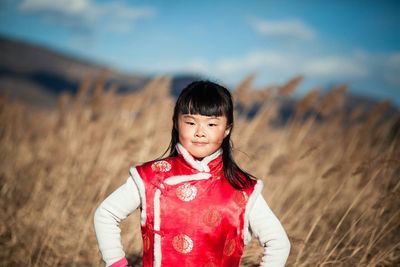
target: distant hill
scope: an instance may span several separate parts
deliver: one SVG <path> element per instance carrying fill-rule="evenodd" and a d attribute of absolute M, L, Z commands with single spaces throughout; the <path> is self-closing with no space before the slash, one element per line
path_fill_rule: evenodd
<path fill-rule="evenodd" d="M 125 74 L 111 69 L 104 66 L 62 54 L 51 49 L 21 41 L 2 37 L 0 37 L 0 92 L 9 91 L 11 98 L 36 106 L 53 107 L 58 94 L 63 91 L 67 91 L 73 94 L 77 91 L 82 81 L 89 76 L 98 76 L 103 71 L 107 71 L 107 76 L 106 85 L 115 85 L 118 92 L 128 92 L 142 87 L 148 82 L 151 77 L 147 77 L 130 74 Z"/>
<path fill-rule="evenodd" d="M 80 85 L 84 79 L 90 76 L 98 77 L 103 71 L 107 72 L 105 86 L 115 86 L 117 93 L 128 93 L 144 87 L 153 77 L 149 76 L 130 74 L 120 72 L 99 64 L 64 54 L 58 51 L 35 44 L 2 36 L 0 36 L 0 93 L 8 92 L 11 99 L 23 102 L 30 105 L 41 107 L 47 107 L 51 108 L 55 106 L 57 97 L 60 93 L 66 91 L 72 94 L 76 93 Z M 201 79 L 199 75 L 184 74 L 180 74 L 172 77 L 171 88 L 171 94 L 176 97 L 184 86 L 195 80 Z"/>

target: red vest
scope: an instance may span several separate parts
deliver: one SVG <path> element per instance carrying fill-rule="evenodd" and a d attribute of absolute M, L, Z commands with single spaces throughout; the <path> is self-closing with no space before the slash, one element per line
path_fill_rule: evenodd
<path fill-rule="evenodd" d="M 257 181 L 249 188 L 244 190 L 237 190 L 232 187 L 224 175 L 222 167 L 222 158 L 219 151 L 210 156 L 208 164 L 195 164 L 193 159 L 181 145 L 179 156 L 149 162 L 131 169 L 131 174 L 139 189 L 142 203 L 141 212 L 141 220 L 143 244 L 143 267 L 156 266 L 210 266 L 239 266 L 245 243 L 245 236 L 249 240 L 247 214 L 251 207 L 251 199 L 255 199 L 253 192 Z M 260 191 L 261 187 L 256 191 Z"/>

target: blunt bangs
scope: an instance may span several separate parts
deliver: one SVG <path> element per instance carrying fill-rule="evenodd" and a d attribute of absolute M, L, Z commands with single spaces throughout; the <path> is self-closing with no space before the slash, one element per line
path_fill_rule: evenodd
<path fill-rule="evenodd" d="M 188 114 L 208 116 L 225 116 L 227 119 L 229 124 L 232 123 L 231 118 L 231 114 L 233 109 L 232 105 L 232 101 L 229 93 L 226 89 L 215 84 L 206 83 L 198 82 L 190 86 L 183 91 L 178 100 L 176 105 L 175 114 Z"/>

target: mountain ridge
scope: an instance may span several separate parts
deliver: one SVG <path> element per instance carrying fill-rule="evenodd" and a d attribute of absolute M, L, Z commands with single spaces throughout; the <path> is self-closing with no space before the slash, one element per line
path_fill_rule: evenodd
<path fill-rule="evenodd" d="M 107 77 L 105 82 L 107 86 L 114 85 L 118 92 L 124 92 L 133 91 L 144 86 L 152 77 L 130 74 L 126 74 L 112 69 L 112 68 L 64 54 L 55 50 L 20 40 L 8 38 L 4 36 L 0 36 L 0 71 L 0 92 L 8 91 L 10 96 L 14 100 L 20 100 L 31 105 L 38 106 L 50 107 L 54 106 L 58 95 L 62 92 L 76 93 L 80 85 L 84 80 L 102 73 L 107 72 Z"/>

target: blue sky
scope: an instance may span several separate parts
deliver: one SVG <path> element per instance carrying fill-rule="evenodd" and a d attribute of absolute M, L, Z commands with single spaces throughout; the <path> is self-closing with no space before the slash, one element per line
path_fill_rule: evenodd
<path fill-rule="evenodd" d="M 44 0 L 0 0 L 0 34 L 34 42 L 111 66 L 130 73 L 167 74 L 186 72 L 198 73 L 233 87 L 249 74 L 257 73 L 256 86 L 281 84 L 298 74 L 306 78 L 299 89 L 299 93 L 318 87 L 326 88 L 347 82 L 352 92 L 372 96 L 381 99 L 390 99 L 400 106 L 400 1 L 252 1 L 164 1 Z"/>

